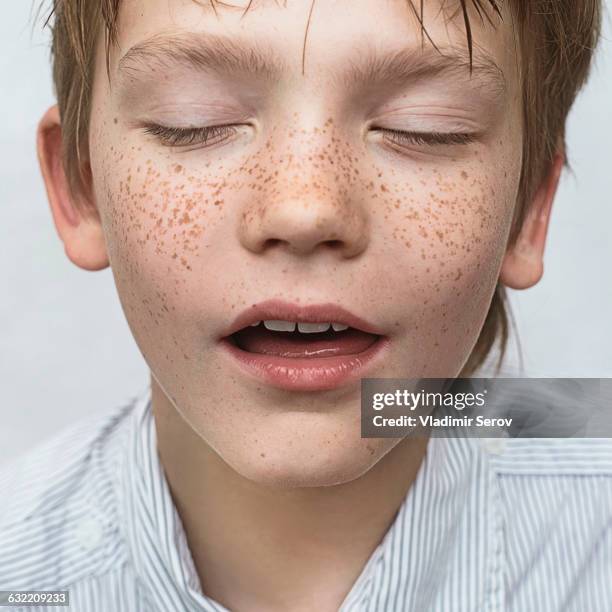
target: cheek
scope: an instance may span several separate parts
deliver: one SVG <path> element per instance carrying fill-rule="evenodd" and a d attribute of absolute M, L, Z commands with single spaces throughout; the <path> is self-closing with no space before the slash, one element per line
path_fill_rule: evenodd
<path fill-rule="evenodd" d="M 154 258 L 164 273 L 176 274 L 191 271 L 194 257 L 199 255 L 199 248 L 210 214 L 210 200 L 214 185 L 187 175 L 180 164 L 160 163 L 140 154 L 140 150 L 130 153 L 111 153 L 103 171 L 100 182 L 107 233 L 112 263 L 127 263 L 124 256 L 129 253 L 129 258 L 137 267 Z"/>
<path fill-rule="evenodd" d="M 384 212 L 380 234 L 386 236 L 386 259 L 395 263 L 389 267 L 388 280 L 397 287 L 407 311 L 422 325 L 439 328 L 442 332 L 454 330 L 458 333 L 477 327 L 486 314 L 498 278 L 512 215 L 516 201 L 520 166 L 512 157 L 499 154 L 488 158 L 479 154 L 470 161 L 450 164 L 443 170 L 424 166 L 411 168 L 410 176 L 395 173 L 393 181 L 387 181 L 383 192 Z"/>
<path fill-rule="evenodd" d="M 192 311 L 194 303 L 200 311 L 206 307 L 206 291 L 196 287 L 203 285 L 201 274 L 208 241 L 222 217 L 228 188 L 218 171 L 207 173 L 207 162 L 198 166 L 198 174 L 192 173 L 173 156 L 150 149 L 143 143 L 132 145 L 126 137 L 114 143 L 103 137 L 98 142 L 98 154 L 92 154 L 92 168 L 94 172 L 94 187 L 105 233 L 112 269 L 124 310 L 135 336 L 142 341 L 154 333 L 175 334 L 179 329 L 172 321 L 185 310 Z M 170 345 L 181 344 L 181 338 L 172 338 Z"/>

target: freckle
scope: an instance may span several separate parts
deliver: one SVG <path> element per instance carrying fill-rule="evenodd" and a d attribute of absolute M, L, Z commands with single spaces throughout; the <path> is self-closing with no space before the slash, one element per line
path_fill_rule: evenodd
<path fill-rule="evenodd" d="M 265 458 L 266 454 L 265 456 L 265 453 L 260 453 L 260 456 L 263 458 Z"/>
<path fill-rule="evenodd" d="M 183 166 L 179 164 L 177 164 L 174 169 L 175 173 L 179 173 L 182 172 L 183 168 Z"/>
<path fill-rule="evenodd" d="M 114 124 L 118 124 L 118 119 L 116 116 L 114 119 Z"/>
<path fill-rule="evenodd" d="M 461 174 L 461 175 L 464 180 L 468 178 L 468 175 L 466 171 L 462 171 Z"/>

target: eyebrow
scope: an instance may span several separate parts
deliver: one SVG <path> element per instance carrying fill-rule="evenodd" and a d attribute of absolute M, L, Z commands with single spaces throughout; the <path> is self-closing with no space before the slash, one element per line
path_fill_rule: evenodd
<path fill-rule="evenodd" d="M 269 80 L 277 79 L 289 69 L 283 59 L 261 43 L 246 42 L 224 35 L 188 32 L 179 34 L 158 34 L 131 47 L 118 62 L 118 71 L 119 75 L 135 76 L 140 72 L 180 65 L 198 70 L 224 74 L 248 74 Z"/>
<path fill-rule="evenodd" d="M 481 50 L 474 50 L 472 58 L 467 47 L 435 48 L 428 47 L 424 49 L 419 47 L 402 48 L 381 53 L 370 47 L 355 53 L 356 59 L 349 60 L 349 66 L 336 76 L 345 88 L 349 89 L 355 85 L 370 84 L 401 85 L 420 78 L 442 76 L 457 77 L 474 80 L 481 86 L 488 88 L 495 95 L 499 95 L 506 91 L 506 80 L 503 72 L 492 56 Z"/>
<path fill-rule="evenodd" d="M 155 72 L 157 68 L 166 68 L 181 65 L 195 70 L 223 75 L 237 75 L 250 76 L 272 82 L 277 81 L 289 71 L 289 65 L 272 47 L 262 43 L 243 40 L 234 37 L 209 33 L 182 32 L 173 34 L 158 34 L 131 47 L 118 61 L 118 74 L 135 77 L 142 72 Z M 346 67 L 331 69 L 333 79 L 345 89 L 354 89 L 360 85 L 375 84 L 402 84 L 414 79 L 444 75 L 468 77 L 491 89 L 497 96 L 505 91 L 506 85 L 504 74 L 492 56 L 481 50 L 475 51 L 471 60 L 468 48 L 458 47 L 411 47 L 382 51 L 366 45 L 357 49 Z"/>

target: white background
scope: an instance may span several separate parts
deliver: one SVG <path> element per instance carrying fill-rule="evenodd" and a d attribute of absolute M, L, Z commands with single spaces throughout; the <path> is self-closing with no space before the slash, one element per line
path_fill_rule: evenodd
<path fill-rule="evenodd" d="M 148 370 L 123 317 L 110 270 L 94 273 L 82 272 L 67 260 L 53 225 L 35 155 L 35 130 L 38 119 L 53 102 L 47 36 L 31 19 L 29 0 L 4 3 L 0 31 L 0 70 L 2 123 L 0 143 L 0 288 L 0 463 L 18 455 L 78 418 L 122 404 L 148 384 Z M 539 285 L 525 292 L 510 292 L 524 357 L 525 376 L 612 377 L 612 29 L 610 25 L 611 0 L 607 0 L 604 35 L 591 81 L 579 98 L 569 120 L 568 142 L 573 174 L 565 174 L 554 208 L 547 245 L 544 279 Z M 516 352 L 513 348 L 506 372 L 516 372 Z"/>

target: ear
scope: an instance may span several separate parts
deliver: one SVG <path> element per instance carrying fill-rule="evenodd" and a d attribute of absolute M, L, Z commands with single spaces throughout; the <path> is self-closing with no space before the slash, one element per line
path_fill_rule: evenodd
<path fill-rule="evenodd" d="M 552 206 L 565 160 L 565 154 L 561 146 L 554 158 L 549 172 L 540 185 L 532 201 L 515 245 L 509 248 L 504 257 L 500 273 L 500 282 L 513 289 L 526 289 L 532 287 L 540 281 L 543 275 L 543 258 Z"/>
<path fill-rule="evenodd" d="M 80 200 L 81 204 L 91 207 L 97 213 L 87 218 L 80 213 L 70 193 L 62 159 L 62 131 L 58 106 L 53 106 L 45 113 L 38 126 L 37 135 L 37 149 L 39 161 L 56 230 L 63 243 L 66 255 L 74 264 L 86 270 L 95 271 L 108 267 L 109 261 L 102 226 L 96 210 L 91 185 L 88 185 L 89 193 L 84 193 Z"/>

